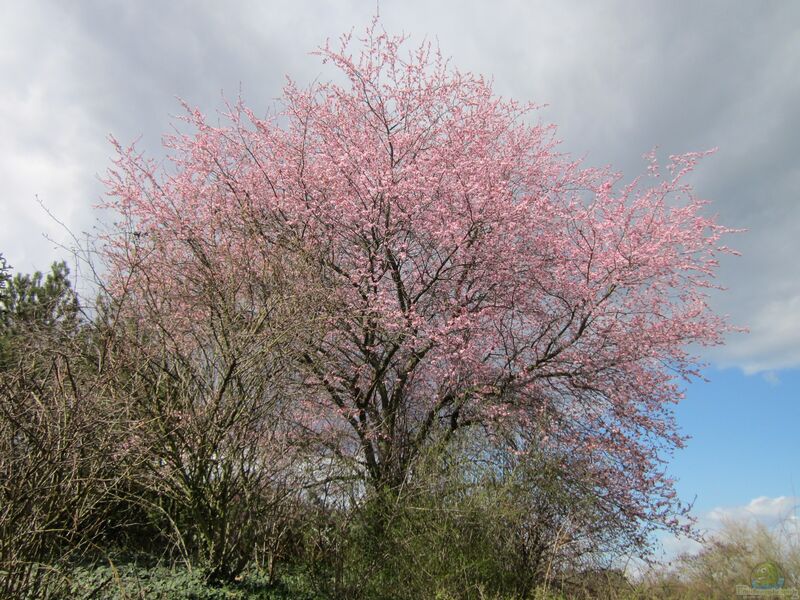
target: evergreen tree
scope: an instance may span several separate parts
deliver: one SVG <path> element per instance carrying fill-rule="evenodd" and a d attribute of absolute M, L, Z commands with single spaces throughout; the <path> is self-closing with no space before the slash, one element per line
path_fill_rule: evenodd
<path fill-rule="evenodd" d="M 69 279 L 69 269 L 64 261 L 53 263 L 49 272 L 45 276 L 40 270 L 32 274 L 19 274 L 11 275 L 11 269 L 4 258 L 0 254 L 0 364 L 6 367 L 13 354 L 14 340 L 21 336 L 30 335 L 35 330 L 48 330 L 54 332 L 57 327 L 65 331 L 74 331 L 78 321 L 79 305 Z"/>

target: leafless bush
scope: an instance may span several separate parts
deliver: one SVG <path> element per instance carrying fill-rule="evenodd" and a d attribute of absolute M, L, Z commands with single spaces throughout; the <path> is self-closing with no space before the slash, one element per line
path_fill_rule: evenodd
<path fill-rule="evenodd" d="M 57 582 L 59 566 L 89 550 L 105 530 L 107 515 L 115 503 L 120 484 L 128 478 L 133 465 L 119 450 L 126 426 L 126 414 L 116 392 L 110 364 L 104 361 L 102 348 L 89 332 L 69 326 L 28 323 L 25 329 L 5 338 L 3 367 L 0 373 L 0 573 L 0 597 L 44 597 Z"/>
<path fill-rule="evenodd" d="M 288 266 L 276 251 L 244 265 L 237 279 L 223 278 L 217 261 L 229 259 L 218 255 L 212 241 L 183 240 L 187 259 L 185 277 L 166 282 L 135 260 L 116 265 L 127 273 L 131 288 L 115 291 L 113 303 L 118 315 L 113 325 L 126 375 L 127 403 L 135 422 L 125 446 L 140 458 L 146 469 L 132 488 L 132 497 L 167 544 L 170 552 L 191 568 L 200 567 L 208 581 L 232 580 L 250 563 L 257 559 L 271 565 L 280 545 L 294 497 L 301 488 L 303 432 L 294 428 L 299 408 L 295 372 L 294 339 L 313 334 L 320 299 L 296 291 L 297 264 L 292 267 L 295 279 L 284 277 Z M 310 277 L 303 280 L 307 291 Z"/>
<path fill-rule="evenodd" d="M 722 530 L 708 535 L 699 551 L 681 555 L 669 569 L 659 568 L 647 572 L 643 577 L 642 590 L 654 598 L 720 599 L 734 597 L 736 585 L 749 585 L 753 567 L 769 560 L 780 566 L 787 587 L 800 585 L 800 529 L 795 518 L 789 517 L 773 527 L 751 520 L 731 520 L 723 524 Z"/>

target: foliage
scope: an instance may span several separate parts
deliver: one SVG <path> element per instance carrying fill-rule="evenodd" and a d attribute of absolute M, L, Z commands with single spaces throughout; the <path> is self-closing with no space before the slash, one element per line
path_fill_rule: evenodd
<path fill-rule="evenodd" d="M 12 279 L 2 256 L 3 287 L 2 304 L 0 311 L 3 326 L 7 328 L 14 324 L 32 323 L 51 325 L 69 318 L 74 318 L 77 308 L 77 300 L 71 289 L 69 278 L 69 270 L 65 262 L 54 263 L 46 277 L 38 271 L 31 275 L 16 274 Z"/>
<path fill-rule="evenodd" d="M 12 277 L 4 259 L 0 255 L 0 361 L 12 360 L 9 353 L 13 352 L 14 337 L 28 335 L 32 329 L 74 327 L 77 322 L 79 309 L 76 295 L 72 291 L 69 279 L 69 269 L 64 262 L 54 263 L 46 276 L 38 271 L 31 275 L 16 274 Z"/>
<path fill-rule="evenodd" d="M 586 589 L 591 579 L 596 589 L 608 589 L 611 575 L 622 591 L 629 592 L 631 587 L 614 567 L 620 557 L 612 529 L 599 522 L 604 516 L 588 492 L 576 487 L 580 482 L 562 458 L 541 456 L 534 460 L 496 451 L 487 439 L 463 432 L 455 443 L 427 452 L 424 459 L 416 464 L 413 480 L 399 489 L 387 488 L 368 497 L 356 510 L 323 510 L 323 518 L 305 520 L 306 534 L 301 561 L 319 590 L 334 598 L 528 598 L 547 590 L 568 590 L 571 594 Z"/>
<path fill-rule="evenodd" d="M 156 600 L 290 600 L 317 600 L 316 596 L 305 590 L 290 578 L 279 584 L 273 584 L 257 573 L 247 573 L 235 582 L 222 585 L 210 585 L 199 572 L 178 568 L 168 568 L 161 566 L 144 567 L 133 564 L 110 564 L 76 568 L 69 573 L 69 593 L 76 598 L 90 597 L 100 600 L 141 599 Z"/>

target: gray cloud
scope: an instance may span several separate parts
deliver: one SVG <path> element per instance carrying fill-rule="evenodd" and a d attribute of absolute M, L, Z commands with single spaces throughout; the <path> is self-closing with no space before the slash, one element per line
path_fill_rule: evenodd
<path fill-rule="evenodd" d="M 752 334 L 731 336 L 729 345 L 708 355 L 716 362 L 754 372 L 800 366 L 800 270 L 796 256 L 800 247 L 800 140 L 800 36 L 800 4 L 793 2 L 691 2 L 653 3 L 509 2 L 383 0 L 379 9 L 386 29 L 437 40 L 458 67 L 493 76 L 498 93 L 549 105 L 541 111 L 542 120 L 557 123 L 564 149 L 596 165 L 612 164 L 630 176 L 642 172 L 641 155 L 657 144 L 663 154 L 719 147 L 719 152 L 702 164 L 694 179 L 701 196 L 711 199 L 722 223 L 750 230 L 729 242 L 745 255 L 723 260 L 719 279 L 730 291 L 713 296 L 714 307 L 751 328 Z M 160 135 L 170 129 L 171 115 L 179 112 L 176 95 L 210 112 L 220 106 L 221 91 L 234 98 L 241 89 L 250 106 L 267 108 L 279 94 L 286 73 L 303 83 L 327 74 L 323 66 L 307 53 L 328 38 L 368 23 L 376 5 L 354 0 L 328 3 L 304 0 L 291 3 L 267 2 L 7 2 L 0 6 L 0 98 L 0 179 L 5 183 L 0 208 L 0 248 L 18 269 L 40 268 L 62 254 L 39 234 L 64 241 L 64 234 L 36 204 L 36 195 L 75 231 L 89 229 L 95 216 L 90 208 L 104 192 L 95 177 L 108 166 L 107 133 L 128 142 L 142 135 L 142 147 L 158 156 Z"/>

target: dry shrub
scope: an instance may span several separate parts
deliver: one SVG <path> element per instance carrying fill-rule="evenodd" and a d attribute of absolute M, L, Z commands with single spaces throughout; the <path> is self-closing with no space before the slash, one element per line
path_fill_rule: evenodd
<path fill-rule="evenodd" d="M 121 484 L 130 476 L 133 465 L 121 449 L 127 422 L 124 406 L 115 390 L 111 364 L 104 361 L 102 348 L 74 323 L 42 326 L 29 322 L 23 332 L 5 337 L 3 367 L 0 373 L 0 573 L 0 597 L 46 596 L 57 584 L 59 567 L 86 554 L 105 533 L 109 514 L 116 504 Z"/>

